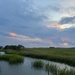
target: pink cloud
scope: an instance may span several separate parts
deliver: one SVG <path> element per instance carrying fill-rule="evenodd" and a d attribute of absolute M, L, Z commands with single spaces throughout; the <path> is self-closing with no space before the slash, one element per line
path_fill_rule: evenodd
<path fill-rule="evenodd" d="M 69 47 L 69 44 L 66 42 L 62 43 L 59 43 L 59 46 L 62 47 Z"/>
<path fill-rule="evenodd" d="M 17 36 L 17 34 L 12 32 L 10 32 L 9 35 L 13 37 Z"/>

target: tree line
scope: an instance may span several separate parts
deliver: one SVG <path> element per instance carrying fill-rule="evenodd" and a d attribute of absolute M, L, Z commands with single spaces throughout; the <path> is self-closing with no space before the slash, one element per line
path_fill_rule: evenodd
<path fill-rule="evenodd" d="M 0 49 L 5 49 L 3 50 L 10 49 L 17 50 L 21 50 L 25 48 L 23 45 L 5 45 L 7 46 L 2 47 L 4 46 L 0 46 Z"/>

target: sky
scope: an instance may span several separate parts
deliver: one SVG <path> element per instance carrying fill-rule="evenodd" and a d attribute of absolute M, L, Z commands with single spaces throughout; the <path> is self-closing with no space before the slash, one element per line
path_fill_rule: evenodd
<path fill-rule="evenodd" d="M 75 47 L 75 0 L 0 0 L 0 45 L 4 46 L 7 45 L 16 45 L 20 44 L 25 46 L 26 47 Z"/>

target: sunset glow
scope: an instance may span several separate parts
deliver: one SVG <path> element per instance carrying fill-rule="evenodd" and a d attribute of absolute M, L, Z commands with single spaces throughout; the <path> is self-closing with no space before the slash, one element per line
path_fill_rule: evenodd
<path fill-rule="evenodd" d="M 12 32 L 10 32 L 9 35 L 13 37 L 17 36 L 17 34 Z"/>

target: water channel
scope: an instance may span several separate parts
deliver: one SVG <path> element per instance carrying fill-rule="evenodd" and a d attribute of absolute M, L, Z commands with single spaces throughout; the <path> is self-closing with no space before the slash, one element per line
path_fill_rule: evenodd
<path fill-rule="evenodd" d="M 61 69 L 66 68 L 71 69 L 69 68 L 74 68 L 65 64 L 58 63 L 45 60 L 33 58 L 27 57 L 25 57 L 24 60 L 24 62 L 20 64 L 16 64 L 10 65 L 8 62 L 4 61 L 0 61 L 0 75 L 48 75 L 46 71 L 41 69 L 39 70 L 32 68 L 32 62 L 34 62 L 36 60 L 40 60 L 46 64 L 49 63 L 50 64 L 54 64 L 61 68 Z"/>

